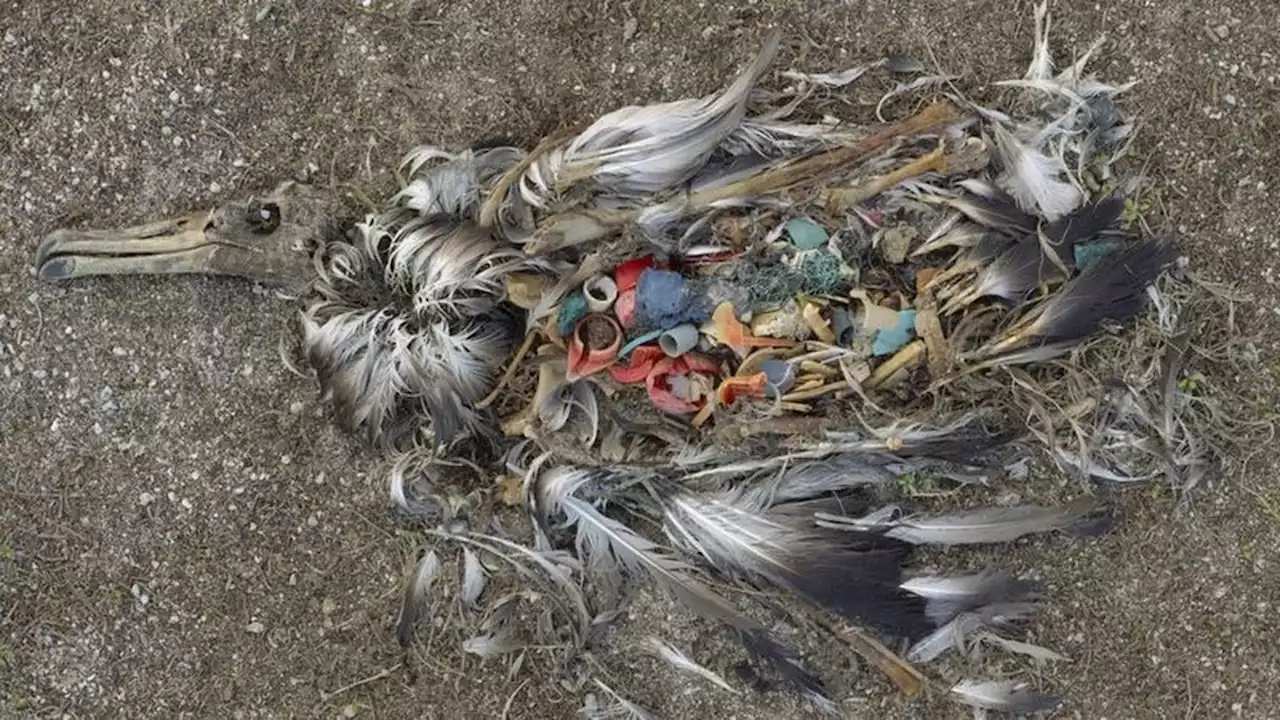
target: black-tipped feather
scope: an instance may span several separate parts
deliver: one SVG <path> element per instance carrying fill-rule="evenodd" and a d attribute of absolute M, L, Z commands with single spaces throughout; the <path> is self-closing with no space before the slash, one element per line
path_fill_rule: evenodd
<path fill-rule="evenodd" d="M 1033 232 L 1007 249 L 979 274 L 969 299 L 996 296 L 1012 302 L 1019 300 L 1042 283 L 1062 279 L 1075 267 L 1074 252 L 1077 245 L 1086 242 L 1115 225 L 1124 210 L 1123 197 L 1113 194 L 1082 207 L 1045 227 L 1042 235 Z"/>
<path fill-rule="evenodd" d="M 717 567 L 730 573 L 762 578 L 840 616 L 872 627 L 891 636 L 916 639 L 931 631 L 933 626 L 925 615 L 925 599 L 901 589 L 902 566 L 911 548 L 904 543 L 857 532 L 849 536 L 812 526 L 812 519 L 756 512 L 741 506 L 728 497 L 708 498 L 687 494 L 671 498 L 666 518 L 668 533 L 696 550 Z"/>
<path fill-rule="evenodd" d="M 1121 218 L 1124 210 L 1124 198 L 1116 192 L 1085 205 L 1066 216 L 1048 225 L 1044 230 L 1044 234 L 1049 244 L 1056 248 L 1059 258 L 1069 265 L 1073 265 L 1074 249 L 1077 244 L 1085 242 L 1110 229 L 1114 228 Z"/>
<path fill-rule="evenodd" d="M 768 659 L 807 696 L 819 704 L 831 703 L 818 679 L 802 667 L 792 653 L 770 638 L 765 627 L 742 613 L 699 578 L 694 568 L 662 546 L 638 534 L 622 523 L 603 514 L 590 503 L 573 495 L 585 485 L 598 480 L 604 475 L 571 468 L 555 468 L 544 473 L 532 485 L 532 498 L 536 500 L 535 515 L 545 517 L 558 511 L 564 515 L 568 525 L 577 527 L 578 554 L 592 562 L 613 562 L 620 568 L 632 572 L 643 571 L 656 580 L 689 609 L 705 618 L 720 621 L 737 630 L 750 649 Z"/>
<path fill-rule="evenodd" d="M 1011 236 L 1021 236 L 1034 232 L 1036 225 L 1035 217 L 1021 210 L 1007 194 L 995 188 L 984 187 L 982 193 L 970 193 L 957 198 L 947 198 L 944 202 L 977 223 Z"/>
<path fill-rule="evenodd" d="M 1061 343 L 1079 340 L 1093 333 L 1107 320 L 1122 324 L 1134 317 L 1145 307 L 1147 287 L 1157 279 L 1162 272 L 1177 260 L 1178 250 L 1167 238 L 1135 243 L 1091 265 L 1036 311 L 1030 331 L 1041 344 Z"/>

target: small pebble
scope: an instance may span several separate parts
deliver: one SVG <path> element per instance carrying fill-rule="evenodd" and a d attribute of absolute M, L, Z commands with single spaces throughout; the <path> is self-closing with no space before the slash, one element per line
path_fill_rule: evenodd
<path fill-rule="evenodd" d="M 139 494 L 138 501 L 139 505 L 146 507 L 155 502 L 155 496 L 147 492 L 143 492 Z"/>
<path fill-rule="evenodd" d="M 254 634 L 260 634 L 264 633 L 266 629 L 264 624 L 258 621 L 254 621 L 247 625 L 245 629 L 248 632 Z"/>

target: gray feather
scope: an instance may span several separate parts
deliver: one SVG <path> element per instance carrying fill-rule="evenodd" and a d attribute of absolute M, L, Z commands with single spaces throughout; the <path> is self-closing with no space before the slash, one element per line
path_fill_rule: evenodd
<path fill-rule="evenodd" d="M 406 584 L 397 623 L 397 638 L 402 646 L 407 646 L 412 638 L 412 634 L 420 617 L 431 587 L 439 573 L 440 563 L 437 555 L 433 549 L 423 556 Z"/>
<path fill-rule="evenodd" d="M 927 599 L 926 612 L 930 619 L 936 623 L 944 623 L 964 611 L 994 603 L 1004 603 L 1017 601 L 1035 591 L 1037 586 L 1033 582 L 1018 580 L 1006 572 L 996 571 L 953 577 L 930 576 L 915 577 L 902 584 L 902 589 Z"/>
<path fill-rule="evenodd" d="M 925 663 L 930 662 L 949 650 L 963 648 L 970 638 L 987 629 L 1008 629 L 1016 623 L 1029 618 L 1040 609 L 1036 603 L 1019 602 L 1007 603 L 1001 602 L 959 614 L 913 645 L 908 651 L 907 658 L 910 662 Z"/>
<path fill-rule="evenodd" d="M 483 592 L 488 582 L 488 573 L 484 568 L 477 554 L 469 548 L 463 548 L 464 558 L 461 592 L 461 598 L 466 605 L 474 607 L 480 596 Z"/>

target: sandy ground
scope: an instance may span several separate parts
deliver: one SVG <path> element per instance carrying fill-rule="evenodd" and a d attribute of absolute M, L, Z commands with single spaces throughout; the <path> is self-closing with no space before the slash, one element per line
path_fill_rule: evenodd
<path fill-rule="evenodd" d="M 0 12 L 0 717 L 571 717 L 578 701 L 544 673 L 515 675 L 430 647 L 402 656 L 392 633 L 399 580 L 419 540 L 389 517 L 377 461 L 331 427 L 311 382 L 286 373 L 276 357 L 287 305 L 245 283 L 204 278 L 100 280 L 59 288 L 36 283 L 29 262 L 39 237 L 57 226 L 130 223 L 200 207 L 301 175 L 319 183 L 353 183 L 376 195 L 391 187 L 390 166 L 420 142 L 464 143 L 499 132 L 523 142 L 625 103 L 707 92 L 754 50 L 768 25 L 783 24 L 797 42 L 778 63 L 813 69 L 849 66 L 888 51 L 935 52 L 949 68 L 989 79 L 1020 74 L 1029 56 L 1031 4 L 996 0 L 698 3 L 669 0 L 567 0 L 538 3 L 391 0 L 86 2 L 7 1 Z M 1179 513 L 1172 495 L 1156 488 L 1126 495 L 1127 522 L 1117 534 L 1090 544 L 1050 538 L 1007 553 L 1000 561 L 1043 577 L 1058 603 L 1033 634 L 1074 661 L 1044 671 L 1042 681 L 1067 696 L 1061 717 L 1096 718 L 1280 718 L 1278 640 L 1280 493 L 1277 465 L 1263 460 L 1242 473 L 1211 478 Z M 1280 16 L 1266 2 L 1133 1 L 1059 4 L 1053 38 L 1060 54 L 1081 50 L 1104 29 L 1113 36 L 1100 66 L 1110 78 L 1140 77 L 1134 99 L 1146 120 L 1139 152 L 1166 190 L 1165 219 L 1208 273 L 1252 294 L 1258 303 L 1241 314 L 1268 359 L 1280 341 L 1276 192 Z M 633 655 L 605 659 L 630 697 L 672 717 L 793 718 L 801 713 L 784 692 L 727 700 Z M 827 666 L 850 717 L 963 717 L 963 711 L 904 703 L 841 655 Z M 673 638 L 716 662 L 718 634 L 675 613 Z M 1222 379 L 1261 397 L 1274 388 L 1278 365 L 1267 375 Z M 668 605 L 642 602 L 624 628 L 667 620 Z"/>

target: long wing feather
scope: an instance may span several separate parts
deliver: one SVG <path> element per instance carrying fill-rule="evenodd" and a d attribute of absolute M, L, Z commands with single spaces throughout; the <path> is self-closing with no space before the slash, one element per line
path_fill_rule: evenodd
<path fill-rule="evenodd" d="M 1136 315 L 1145 304 L 1147 287 L 1167 268 L 1177 260 L 1177 248 L 1168 240 L 1153 240 L 1136 243 L 1088 267 L 1055 296 L 1047 301 L 1038 312 L 1031 330 L 1043 344 L 1075 340 L 1089 335 L 1104 321 L 1124 322 Z"/>
<path fill-rule="evenodd" d="M 866 486 L 883 486 L 894 481 L 896 475 L 881 464 L 873 463 L 864 453 L 840 453 L 823 458 L 798 462 L 772 482 L 755 485 L 745 491 L 739 505 L 748 508 L 763 509 L 769 506 L 815 498 L 825 494 Z"/>
<path fill-rule="evenodd" d="M 704 617 L 722 622 L 738 631 L 748 648 L 763 655 L 816 704 L 828 705 L 830 701 L 818 680 L 801 666 L 792 653 L 772 639 L 762 625 L 743 614 L 698 577 L 694 568 L 654 542 L 638 534 L 622 523 L 604 515 L 589 503 L 572 494 L 592 479 L 592 474 L 574 469 L 557 468 L 543 474 L 554 476 L 537 495 L 542 513 L 559 512 L 565 516 L 568 525 L 577 527 L 582 556 L 606 556 L 633 574 L 642 571 L 656 580 L 691 610 Z"/>
<path fill-rule="evenodd" d="M 670 536 L 682 538 L 716 566 L 728 572 L 760 577 L 842 617 L 866 624 L 895 637 L 917 638 L 933 629 L 925 614 L 925 600 L 899 588 L 907 548 L 899 543 L 878 541 L 875 537 L 851 538 L 813 528 L 796 528 L 771 516 L 739 507 L 726 498 L 704 498 L 690 493 L 669 498 L 665 520 Z"/>
<path fill-rule="evenodd" d="M 816 515 L 819 526 L 860 531 L 881 530 L 886 536 L 914 544 L 960 545 L 967 544 L 990 544 L 1011 542 L 1027 535 L 1062 530 L 1072 530 L 1092 534 L 1099 532 L 1099 523 L 1105 522 L 1105 516 L 1099 517 L 1106 505 L 1086 497 L 1058 507 L 1024 506 L 982 509 L 944 516 L 928 517 L 919 516 L 873 522 L 820 513 Z"/>

